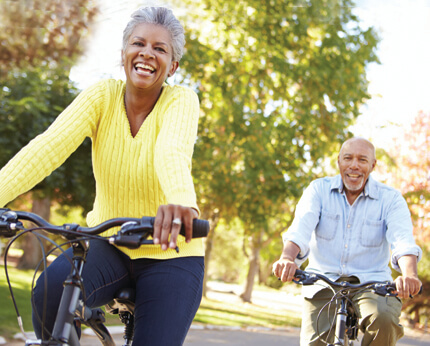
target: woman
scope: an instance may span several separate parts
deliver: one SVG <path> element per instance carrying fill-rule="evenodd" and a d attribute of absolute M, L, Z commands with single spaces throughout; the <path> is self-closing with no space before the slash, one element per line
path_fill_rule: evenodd
<path fill-rule="evenodd" d="M 64 162 L 69 155 L 89 136 L 92 140 L 93 169 L 96 182 L 96 195 L 93 209 L 87 216 L 87 225 L 92 226 L 114 217 L 127 217 L 156 216 L 154 231 L 154 245 L 141 247 L 135 250 L 114 247 L 99 241 L 92 242 L 83 274 L 83 279 L 88 305 L 92 307 L 105 305 L 121 287 L 136 286 L 135 327 L 135 345 L 182 345 L 201 300 L 204 264 L 202 239 L 191 239 L 193 219 L 199 216 L 191 173 L 191 159 L 197 131 L 199 109 L 198 98 L 194 92 L 184 87 L 166 85 L 165 80 L 177 70 L 185 42 L 183 28 L 170 10 L 162 7 L 146 7 L 135 11 L 124 32 L 121 56 L 127 80 L 104 80 L 83 91 L 43 134 L 39 135 L 17 154 L 0 172 L 0 205 L 4 205 L 32 187 Z M 44 326 L 48 331 L 52 330 L 64 280 L 70 269 L 69 261 L 61 254 L 48 269 L 48 302 L 44 301 L 44 274 L 40 277 L 34 291 L 37 314 L 42 317 L 43 308 L 47 306 L 46 320 Z M 34 313 L 33 324 L 38 337 L 42 338 L 42 326 Z M 186 237 L 178 236 L 181 224 L 186 226 Z M 180 254 L 173 250 L 179 245 Z"/>

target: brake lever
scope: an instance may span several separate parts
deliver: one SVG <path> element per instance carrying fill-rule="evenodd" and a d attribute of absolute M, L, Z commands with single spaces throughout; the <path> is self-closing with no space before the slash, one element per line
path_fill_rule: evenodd
<path fill-rule="evenodd" d="M 154 245 L 153 240 L 147 240 L 152 235 L 153 227 L 152 223 L 144 218 L 143 218 L 140 223 L 134 221 L 130 221 L 123 224 L 117 234 L 110 237 L 109 239 L 109 243 L 121 246 L 124 246 L 131 249 L 136 249 L 143 245 Z M 175 251 L 179 254 L 179 248 L 180 247 L 176 246 Z"/>
<path fill-rule="evenodd" d="M 15 236 L 18 230 L 22 229 L 23 225 L 21 221 L 18 220 L 18 216 L 15 212 L 11 211 L 8 209 L 1 209 L 1 211 L 5 211 L 0 215 L 0 235 L 4 237 L 11 237 Z"/>
<path fill-rule="evenodd" d="M 318 277 L 314 274 L 306 274 L 302 272 L 300 273 L 295 275 L 295 279 L 293 279 L 293 282 L 304 285 L 313 285 L 317 280 L 318 282 Z"/>
<path fill-rule="evenodd" d="M 375 294 L 377 294 L 381 296 L 389 296 L 393 297 L 397 296 L 397 293 L 394 293 L 395 289 L 395 288 L 391 286 L 388 286 L 386 285 L 390 283 L 388 282 L 384 284 L 375 284 L 372 290 Z"/>

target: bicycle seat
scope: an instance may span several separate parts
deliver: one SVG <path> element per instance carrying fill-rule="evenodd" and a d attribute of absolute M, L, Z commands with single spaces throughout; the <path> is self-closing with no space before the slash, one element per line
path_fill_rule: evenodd
<path fill-rule="evenodd" d="M 105 305 L 106 311 L 111 314 L 118 314 L 123 312 L 127 312 L 134 313 L 135 301 L 135 288 L 125 288 L 117 291 L 114 298 L 112 301 Z"/>

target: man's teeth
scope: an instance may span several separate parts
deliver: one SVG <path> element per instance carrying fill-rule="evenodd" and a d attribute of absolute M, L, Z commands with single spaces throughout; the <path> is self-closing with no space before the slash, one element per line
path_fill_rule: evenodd
<path fill-rule="evenodd" d="M 360 175 L 351 174 L 347 175 L 352 178 L 358 178 L 359 176 Z"/>
<path fill-rule="evenodd" d="M 152 67 L 148 65 L 141 63 L 139 63 L 134 66 L 137 68 L 146 69 L 152 71 L 152 72 L 156 70 Z"/>

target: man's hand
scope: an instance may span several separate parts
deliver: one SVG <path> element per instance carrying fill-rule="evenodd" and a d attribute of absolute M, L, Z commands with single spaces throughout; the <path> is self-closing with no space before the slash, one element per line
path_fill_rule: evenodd
<path fill-rule="evenodd" d="M 301 249 L 294 243 L 290 241 L 285 242 L 282 254 L 279 260 L 275 262 L 272 266 L 272 271 L 274 275 L 284 282 L 291 281 L 294 277 L 295 272 L 298 268 L 294 261 Z"/>
<path fill-rule="evenodd" d="M 396 288 L 398 293 L 398 297 L 401 298 L 407 298 L 411 297 L 411 298 L 415 295 L 419 293 L 420 289 L 421 289 L 422 283 L 417 277 L 410 277 L 400 276 L 395 280 L 396 284 Z"/>
<path fill-rule="evenodd" d="M 398 298 L 405 298 L 412 297 L 417 294 L 418 294 L 421 288 L 422 284 L 418 277 L 417 270 L 417 260 L 416 256 L 412 255 L 406 255 L 399 258 L 398 263 L 402 271 L 402 275 L 395 280 L 396 284 L 396 288 L 398 293 Z"/>
<path fill-rule="evenodd" d="M 296 270 L 299 269 L 295 262 L 288 259 L 280 258 L 279 260 L 275 262 L 272 266 L 272 270 L 274 275 L 284 282 L 291 281 L 294 277 Z"/>

